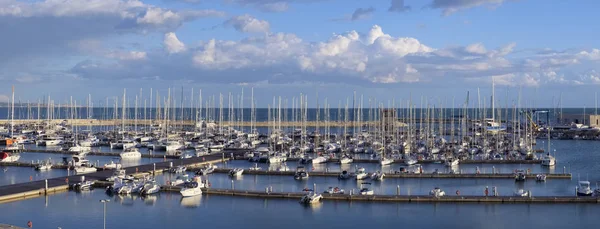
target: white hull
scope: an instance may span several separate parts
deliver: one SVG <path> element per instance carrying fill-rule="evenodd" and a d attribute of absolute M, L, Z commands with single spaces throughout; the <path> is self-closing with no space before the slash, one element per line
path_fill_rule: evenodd
<path fill-rule="evenodd" d="M 88 147 L 84 146 L 73 146 L 75 147 L 70 147 L 68 151 L 75 152 L 89 152 L 91 151 L 91 147 L 87 146 Z"/>
<path fill-rule="evenodd" d="M 20 155 L 16 154 L 17 155 L 11 155 L 1 160 L 0 161 L 1 162 L 16 162 L 20 159 Z"/>
<path fill-rule="evenodd" d="M 202 194 L 202 191 L 200 187 L 195 187 L 197 188 L 183 188 L 180 192 L 183 197 L 188 197 L 200 195 Z"/>
<path fill-rule="evenodd" d="M 346 158 L 341 158 L 340 160 L 340 164 L 349 164 L 353 162 L 353 159 L 349 158 L 344 157 Z"/>
<path fill-rule="evenodd" d="M 97 171 L 97 169 L 93 167 L 75 167 L 75 172 L 78 174 L 92 173 Z"/>
<path fill-rule="evenodd" d="M 389 165 L 393 163 L 395 161 L 391 159 L 386 159 L 388 158 L 380 160 L 380 165 Z"/>
<path fill-rule="evenodd" d="M 288 159 L 286 157 L 280 156 L 272 156 L 274 157 L 269 157 L 269 163 L 279 163 L 284 162 Z"/>
<path fill-rule="evenodd" d="M 168 152 L 172 152 L 183 149 L 184 147 L 183 145 L 179 144 L 170 144 L 172 145 L 167 145 L 166 147 L 166 151 Z"/>
<path fill-rule="evenodd" d="M 63 143 L 63 141 L 61 140 L 47 140 L 46 142 L 45 140 L 45 145 L 48 146 L 55 146 L 62 145 Z"/>
<path fill-rule="evenodd" d="M 312 159 L 312 164 L 318 164 L 325 163 L 327 160 L 328 159 L 322 156 L 319 156 L 319 157 Z"/>

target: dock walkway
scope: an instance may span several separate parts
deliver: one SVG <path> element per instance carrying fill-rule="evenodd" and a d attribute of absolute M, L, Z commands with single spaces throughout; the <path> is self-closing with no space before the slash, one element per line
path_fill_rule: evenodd
<path fill-rule="evenodd" d="M 113 174 L 113 170 L 103 170 L 98 172 L 75 175 L 61 177 L 44 180 L 1 186 L 0 187 L 0 203 L 7 201 L 22 199 L 31 196 L 35 196 L 42 195 L 46 193 L 50 193 L 64 191 L 68 190 L 69 185 L 80 181 L 81 177 L 84 176 L 86 180 L 105 180 Z M 202 157 L 196 157 L 185 159 L 177 159 L 169 161 L 128 167 L 124 168 L 127 174 L 131 174 L 152 173 L 153 171 L 160 172 L 168 169 L 172 166 L 183 165 L 190 167 L 198 166 L 209 163 L 217 163 L 223 160 L 227 160 L 228 152 L 224 153 L 225 154 L 219 153 L 213 154 Z M 47 190 L 46 187 L 46 180 L 47 182 Z"/>

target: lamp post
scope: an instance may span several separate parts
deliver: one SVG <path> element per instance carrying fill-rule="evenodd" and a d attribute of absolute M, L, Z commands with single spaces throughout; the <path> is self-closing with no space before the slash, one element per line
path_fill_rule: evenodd
<path fill-rule="evenodd" d="M 104 204 L 104 213 L 103 224 L 103 228 L 106 229 L 106 203 L 111 201 L 109 200 L 111 199 L 103 199 L 99 201 Z"/>

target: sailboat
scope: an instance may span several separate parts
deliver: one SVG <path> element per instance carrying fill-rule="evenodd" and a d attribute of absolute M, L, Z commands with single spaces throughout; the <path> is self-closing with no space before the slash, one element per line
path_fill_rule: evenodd
<path fill-rule="evenodd" d="M 7 144 L 7 146 L 2 151 L 0 154 L 0 162 L 15 162 L 19 160 L 20 156 L 19 152 L 21 148 L 22 145 L 18 145 L 16 141 L 11 144 Z M 10 133 L 11 138 L 6 140 L 8 140 L 13 141 L 12 136 L 13 138 L 14 126 L 14 85 L 12 88 L 11 116 L 11 120 Z"/>
<path fill-rule="evenodd" d="M 550 130 L 548 127 L 548 151 L 546 156 L 544 156 L 541 162 L 541 165 L 544 166 L 554 166 L 556 163 L 556 161 L 554 157 L 550 155 Z"/>

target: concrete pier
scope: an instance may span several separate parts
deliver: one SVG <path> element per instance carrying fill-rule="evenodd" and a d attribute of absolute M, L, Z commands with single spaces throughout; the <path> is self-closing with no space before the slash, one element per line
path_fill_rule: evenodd
<path fill-rule="evenodd" d="M 403 178 L 422 178 L 424 179 L 429 178 L 438 179 L 442 178 L 455 179 L 514 179 L 516 174 L 500 174 L 498 173 L 494 174 L 490 173 L 482 174 L 484 173 L 476 174 L 472 173 L 466 174 L 454 174 L 440 173 L 436 174 L 430 173 L 417 174 L 413 173 L 385 173 L 384 179 Z M 288 176 L 292 176 L 296 173 L 293 171 L 278 171 L 256 170 L 244 170 L 243 174 L 254 175 Z M 310 176 L 333 177 L 338 177 L 340 173 L 338 172 L 318 172 L 312 171 L 308 172 Z M 569 174 L 545 174 L 548 179 L 571 179 L 573 175 Z M 228 173 L 230 169 L 218 168 L 213 171 L 216 173 Z M 537 174 L 526 174 L 527 178 L 535 180 Z"/>

